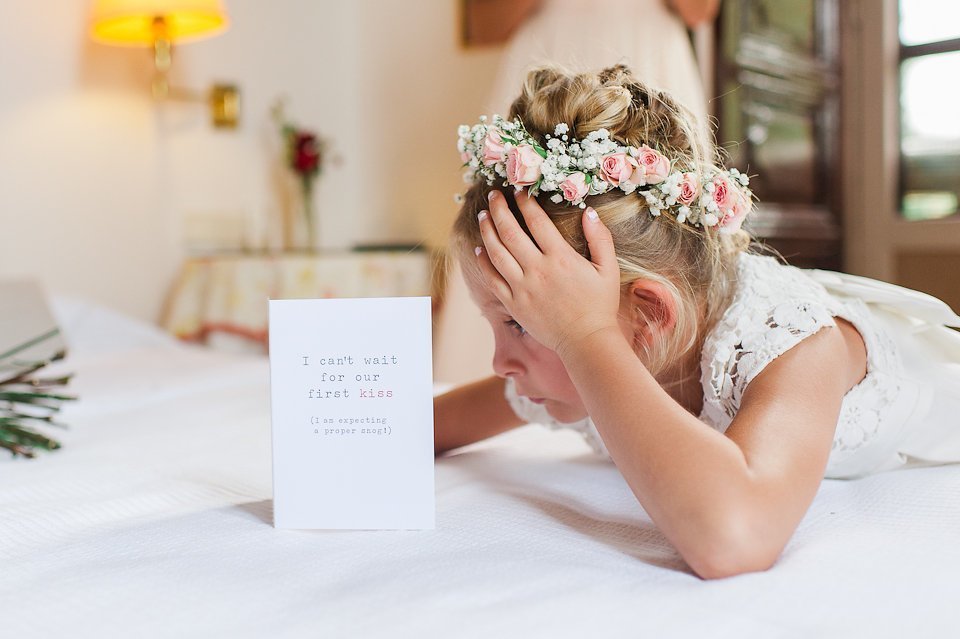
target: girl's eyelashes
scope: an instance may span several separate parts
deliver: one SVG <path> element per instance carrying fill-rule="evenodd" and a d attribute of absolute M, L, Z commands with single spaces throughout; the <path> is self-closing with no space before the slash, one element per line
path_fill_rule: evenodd
<path fill-rule="evenodd" d="M 517 322 L 513 319 L 509 319 L 504 323 L 506 324 L 517 332 L 518 336 L 522 336 L 526 334 L 525 329 Z"/>

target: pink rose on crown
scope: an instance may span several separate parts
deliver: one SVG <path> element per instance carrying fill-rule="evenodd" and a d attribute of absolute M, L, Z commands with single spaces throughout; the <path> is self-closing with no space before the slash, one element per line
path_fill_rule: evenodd
<path fill-rule="evenodd" d="M 485 166 L 492 166 L 502 161 L 504 150 L 504 144 L 499 130 L 495 127 L 490 127 L 484 139 L 482 147 L 482 161 Z"/>
<path fill-rule="evenodd" d="M 589 189 L 585 176 L 582 172 L 576 172 L 569 175 L 564 181 L 559 184 L 559 188 L 562 193 L 565 200 L 569 202 L 578 202 L 584 198 L 588 193 Z"/>
<path fill-rule="evenodd" d="M 637 161 L 632 157 L 625 153 L 613 153 L 603 157 L 601 163 L 601 172 L 604 180 L 617 187 L 621 182 L 625 183 L 629 181 L 634 172 L 638 167 Z"/>
<path fill-rule="evenodd" d="M 700 181 L 698 175 L 693 172 L 685 172 L 680 183 L 680 193 L 676 200 L 681 204 L 687 206 L 691 205 L 700 196 Z"/>
<path fill-rule="evenodd" d="M 524 144 L 510 148 L 508 153 L 506 167 L 508 182 L 517 187 L 529 186 L 537 182 L 541 175 L 541 166 L 544 160 L 531 145 Z"/>
<path fill-rule="evenodd" d="M 749 194 L 740 188 L 734 186 L 734 195 L 732 199 L 732 207 L 719 219 L 719 233 L 730 234 L 734 233 L 740 229 L 745 219 L 752 209 L 752 199 Z"/>
<path fill-rule="evenodd" d="M 740 229 L 745 218 L 752 208 L 752 201 L 750 197 L 725 175 L 720 175 L 711 180 L 714 187 L 712 197 L 717 206 L 718 225 L 721 233 L 733 233 Z"/>
<path fill-rule="evenodd" d="M 649 184 L 658 184 L 664 181 L 670 173 L 670 160 L 644 143 L 639 149 L 631 149 L 631 155 L 636 159 L 638 166 L 631 177 L 630 182 L 641 186 Z"/>
<path fill-rule="evenodd" d="M 712 193 L 712 197 L 718 208 L 721 219 L 732 209 L 734 202 L 736 189 L 727 177 L 722 174 L 713 178 L 712 183 L 714 187 Z"/>

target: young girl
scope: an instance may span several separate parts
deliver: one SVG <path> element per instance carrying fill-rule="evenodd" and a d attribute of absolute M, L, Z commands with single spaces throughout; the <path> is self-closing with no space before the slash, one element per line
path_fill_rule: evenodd
<path fill-rule="evenodd" d="M 695 125 L 674 99 L 637 81 L 623 65 L 594 74 L 573 75 L 549 68 L 531 72 L 508 117 L 461 128 L 459 149 L 475 183 L 469 190 L 454 229 L 455 245 L 471 294 L 493 329 L 496 345 L 493 366 L 496 377 L 451 391 L 435 400 L 437 455 L 531 421 L 578 429 L 599 453 L 609 455 L 646 511 L 699 576 L 713 578 L 766 569 L 774 563 L 804 515 L 823 477 L 852 477 L 910 464 L 960 461 L 960 336 L 942 325 L 960 326 L 960 319 L 937 299 L 898 287 L 836 273 L 800 270 L 749 251 L 749 236 L 740 226 L 753 207 L 747 177 L 735 169 L 721 170 L 696 142 Z"/>

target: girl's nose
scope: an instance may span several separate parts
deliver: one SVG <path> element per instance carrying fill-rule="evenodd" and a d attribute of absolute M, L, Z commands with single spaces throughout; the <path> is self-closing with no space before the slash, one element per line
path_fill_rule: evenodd
<path fill-rule="evenodd" d="M 498 377 L 505 378 L 517 375 L 524 371 L 522 363 L 513 349 L 503 343 L 502 339 L 495 339 L 495 349 L 492 363 L 494 372 Z"/>

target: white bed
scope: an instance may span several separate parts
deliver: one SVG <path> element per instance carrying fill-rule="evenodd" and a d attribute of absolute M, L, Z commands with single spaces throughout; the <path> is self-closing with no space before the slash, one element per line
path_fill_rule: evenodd
<path fill-rule="evenodd" d="M 575 434 L 528 426 L 436 461 L 437 530 L 365 532 L 279 531 L 272 528 L 268 364 L 263 358 L 225 354 L 181 345 L 148 327 L 88 304 L 60 299 L 55 306 L 73 350 L 64 367 L 78 373 L 71 387 L 82 399 L 67 410 L 63 449 L 31 460 L 0 459 L 0 632 L 7 637 L 660 637 L 960 637 L 960 466 L 894 472 L 855 481 L 827 481 L 781 560 L 771 571 L 708 583 L 695 577 L 645 516 L 614 467 L 592 456 Z"/>

